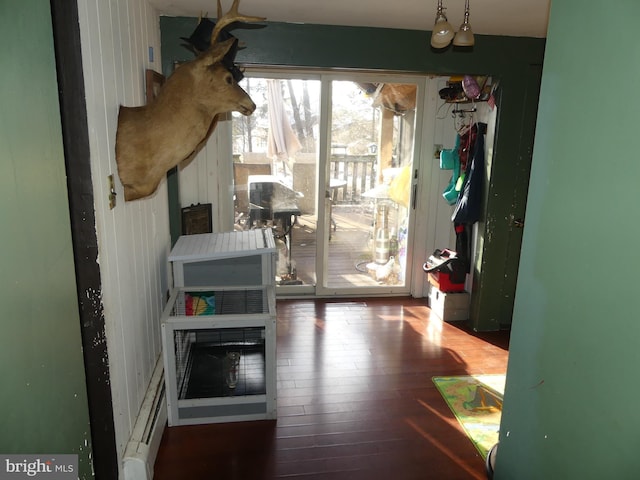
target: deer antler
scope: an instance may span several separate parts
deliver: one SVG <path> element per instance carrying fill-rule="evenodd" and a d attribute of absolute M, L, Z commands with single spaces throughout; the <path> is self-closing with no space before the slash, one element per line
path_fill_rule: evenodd
<path fill-rule="evenodd" d="M 231 8 L 226 14 L 222 15 L 222 10 L 220 0 L 217 1 L 218 17 L 214 29 L 212 32 L 210 42 L 212 47 L 214 45 L 221 31 L 227 26 L 237 21 L 250 22 L 255 22 L 264 21 L 266 17 L 261 17 L 244 15 L 238 12 L 238 8 L 239 0 L 234 0 Z"/>

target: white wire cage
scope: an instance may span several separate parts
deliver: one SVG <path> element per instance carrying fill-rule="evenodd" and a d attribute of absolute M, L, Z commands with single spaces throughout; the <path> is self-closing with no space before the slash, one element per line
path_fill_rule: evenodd
<path fill-rule="evenodd" d="M 182 288 L 175 291 L 169 301 L 163 315 L 162 326 L 169 425 L 176 425 L 276 418 L 275 317 L 275 297 L 273 286 L 260 287 L 228 289 L 214 288 Z"/>

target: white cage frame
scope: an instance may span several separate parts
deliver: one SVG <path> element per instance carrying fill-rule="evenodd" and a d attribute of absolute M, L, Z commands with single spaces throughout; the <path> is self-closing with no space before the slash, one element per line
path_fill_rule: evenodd
<path fill-rule="evenodd" d="M 244 287 L 181 287 L 174 290 L 162 315 L 162 326 L 163 352 L 169 426 L 256 420 L 273 419 L 277 418 L 276 365 L 276 314 L 274 285 Z M 265 394 L 223 396 L 203 398 L 180 399 L 176 368 L 175 332 L 179 330 L 209 330 L 247 328 L 264 329 L 265 381 Z M 264 307 L 261 313 L 217 313 L 210 315 L 184 315 L 177 306 L 186 292 L 213 291 L 219 294 L 233 294 L 249 290 L 261 292 Z M 238 311 L 243 312 L 242 305 L 238 305 Z"/>

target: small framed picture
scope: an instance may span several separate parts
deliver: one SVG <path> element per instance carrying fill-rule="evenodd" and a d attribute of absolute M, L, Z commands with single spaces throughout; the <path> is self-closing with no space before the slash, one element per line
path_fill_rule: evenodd
<path fill-rule="evenodd" d="M 182 234 L 186 235 L 206 233 L 212 233 L 212 205 L 210 204 L 204 204 L 192 205 L 188 207 L 182 208 Z"/>

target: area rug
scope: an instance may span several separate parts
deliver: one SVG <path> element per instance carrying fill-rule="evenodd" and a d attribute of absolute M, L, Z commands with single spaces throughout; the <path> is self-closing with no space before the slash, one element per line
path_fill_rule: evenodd
<path fill-rule="evenodd" d="M 475 375 L 469 376 L 433 377 L 433 381 L 461 425 L 484 459 L 486 458 L 488 451 L 498 440 L 499 429 L 502 410 L 502 400 L 504 392 L 505 375 Z"/>

